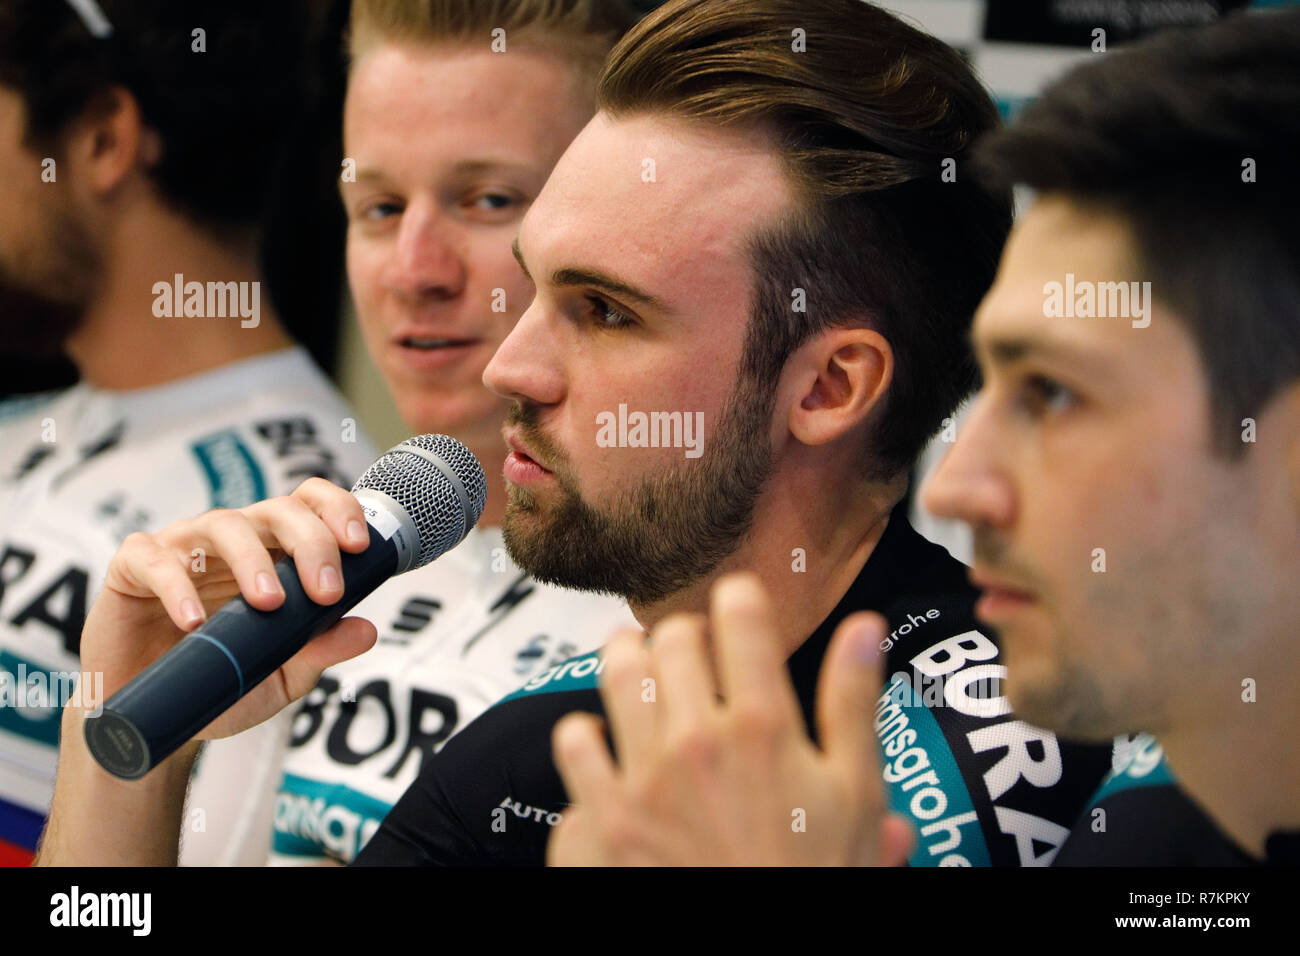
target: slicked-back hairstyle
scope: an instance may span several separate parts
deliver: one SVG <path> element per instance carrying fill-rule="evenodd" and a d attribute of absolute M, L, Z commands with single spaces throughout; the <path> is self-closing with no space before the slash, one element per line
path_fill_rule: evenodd
<path fill-rule="evenodd" d="M 991 180 L 1021 184 L 1117 215 L 1131 230 L 1140 277 L 1151 282 L 1152 296 L 1185 323 L 1198 349 L 1211 399 L 1216 451 L 1229 459 L 1243 454 L 1242 419 L 1256 417 L 1279 390 L 1300 378 L 1300 184 L 1295 165 L 1300 152 L 1300 10 L 1235 14 L 1207 27 L 1169 30 L 1067 73 L 1023 112 L 1016 125 L 979 145 L 978 162 Z"/>
<path fill-rule="evenodd" d="M 58 140 L 69 124 L 103 106 L 112 87 L 125 87 L 139 103 L 144 120 L 162 138 L 162 160 L 149 172 L 165 201 L 197 222 L 220 233 L 252 234 L 287 153 L 286 130 L 315 90 L 305 66 L 306 51 L 321 21 L 303 0 L 97 0 L 113 32 L 99 39 L 65 0 L 5 0 L 0 6 L 0 83 L 20 94 L 25 111 L 27 145 L 57 155 Z M 205 51 L 193 50 L 195 28 L 205 30 Z"/>
<path fill-rule="evenodd" d="M 503 29 L 507 52 L 515 42 L 528 47 L 541 47 L 561 53 L 579 68 L 581 77 L 592 86 L 612 45 L 638 20 L 640 13 L 629 0 L 353 0 L 348 38 L 349 54 L 353 62 L 377 42 L 440 43 L 479 43 L 486 50 L 493 41 L 493 30 Z"/>
<path fill-rule="evenodd" d="M 599 87 L 599 107 L 612 115 L 665 114 L 700 123 L 765 130 L 796 188 L 796 208 L 778 225 L 750 238 L 755 290 L 742 367 L 753 380 L 774 385 L 788 356 L 813 334 L 838 326 L 869 326 L 886 337 L 895 356 L 894 378 L 868 429 L 864 476 L 888 478 L 910 466 L 926 441 L 978 382 L 967 336 L 973 312 L 991 283 L 1011 221 L 1010 191 L 984 186 L 967 175 L 963 165 L 973 140 L 1000 123 L 996 108 L 963 59 L 950 47 L 862 0 L 673 0 L 642 20 L 612 51 Z M 807 311 L 795 311 L 801 289 Z"/>

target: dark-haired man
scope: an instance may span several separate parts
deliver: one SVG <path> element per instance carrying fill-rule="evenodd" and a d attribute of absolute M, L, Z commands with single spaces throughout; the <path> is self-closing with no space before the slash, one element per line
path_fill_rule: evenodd
<path fill-rule="evenodd" d="M 0 402 L 0 863 L 30 860 L 52 792 L 63 690 L 81 670 L 77 655 L 84 617 L 112 555 L 126 535 L 214 507 L 235 507 L 290 490 L 309 475 L 350 483 L 373 455 L 336 391 L 282 328 L 261 285 L 257 228 L 285 141 L 286 118 L 303 107 L 302 20 L 297 4 L 163 2 L 159 0 L 11 0 L 0 12 L 0 349 L 27 357 L 67 350 L 82 380 L 70 389 Z"/>
<path fill-rule="evenodd" d="M 1104 771 L 1110 748 L 1072 748 L 1014 718 L 997 689 L 997 645 L 975 626 L 963 567 L 911 530 L 899 506 L 912 457 L 974 380 L 963 338 L 974 306 L 987 287 L 1010 217 L 1008 193 L 943 179 L 944 164 L 997 122 L 994 106 L 955 51 L 858 0 L 765 0 L 747 4 L 670 2 L 630 32 L 612 53 L 600 85 L 601 110 L 569 148 L 521 224 L 516 251 L 538 294 L 485 371 L 485 382 L 515 403 L 508 425 L 506 539 L 516 562 L 546 582 L 625 594 L 643 626 L 704 605 L 711 581 L 734 567 L 751 567 L 779 597 L 777 629 L 808 720 L 813 684 L 831 632 L 850 611 L 876 607 L 888 617 L 895 669 L 905 673 L 887 695 L 891 799 L 917 830 L 912 862 L 927 865 L 1046 864 Z M 569 802 L 550 756 L 550 726 L 568 709 L 600 709 L 594 686 L 600 659 L 592 655 L 555 666 L 467 727 L 431 759 L 357 859 L 365 863 L 542 863 L 549 833 Z M 357 511 L 355 499 L 314 486 L 301 500 L 321 517 L 315 526 L 275 526 L 276 503 L 245 508 L 242 528 L 207 517 L 126 543 L 87 625 L 85 645 L 120 684 L 135 668 L 114 664 L 129 648 L 166 645 L 194 621 L 195 581 L 161 557 L 211 538 L 256 606 L 274 606 L 250 585 L 271 560 L 254 542 L 269 534 L 294 556 L 311 594 L 318 568 L 352 546 L 341 530 Z M 136 785 L 109 779 L 70 743 L 41 860 L 169 862 L 168 821 L 191 746 Z M 280 679 L 221 718 L 223 731 L 257 721 L 310 683 L 323 661 L 359 651 L 373 636 L 353 621 L 324 636 L 283 669 Z M 129 829 L 107 836 L 93 822 L 112 808 Z M 805 825 L 789 808 L 781 825 L 790 833 Z M 77 713 L 69 711 L 64 732 L 77 737 Z"/>
<path fill-rule="evenodd" d="M 1294 638 L 1300 619 L 1300 278 L 1300 247 L 1292 214 L 1300 200 L 1293 169 L 1300 138 L 1300 10 L 1231 16 L 1214 27 L 1171 33 L 1075 73 L 1051 89 L 1012 129 L 989 140 L 981 161 L 1003 181 L 1026 184 L 1040 196 L 1010 240 L 994 287 L 980 309 L 974 337 L 988 383 L 951 453 L 928 487 L 929 508 L 972 525 L 975 545 L 974 582 L 985 590 L 979 615 L 1001 633 L 1008 656 L 1010 699 L 1026 717 L 1074 738 L 1147 733 L 1120 749 L 1118 766 L 1060 855 L 1060 864 L 1226 865 L 1260 859 L 1300 861 L 1300 751 L 1292 740 L 1300 719 L 1300 658 Z M 1045 301 L 1057 287 L 1075 289 L 1073 308 L 1063 314 Z M 1140 316 L 1132 295 L 1146 294 Z"/>
<path fill-rule="evenodd" d="M 1039 196 L 1011 234 L 995 283 L 978 311 L 972 336 L 986 379 L 952 450 L 925 490 L 929 510 L 968 522 L 974 529 L 977 614 L 1000 633 L 1007 657 L 1009 699 L 1021 716 L 1061 733 L 1100 741 L 1143 729 L 1161 742 L 1145 736 L 1125 747 L 1098 799 L 1057 856 L 1060 864 L 1157 865 L 1300 864 L 1300 694 L 1300 590 L 1300 247 L 1293 221 L 1299 198 L 1293 167 L 1300 136 L 1300 11 L 1233 16 L 1212 27 L 1168 33 L 1078 70 L 1054 84 L 1011 130 L 989 137 L 981 159 L 999 179 L 1030 185 Z M 737 706 L 700 709 L 685 722 L 714 759 L 703 769 L 661 728 L 615 728 L 619 769 L 590 727 L 577 719 L 556 731 L 562 766 L 572 789 L 591 798 L 565 821 L 550 852 L 557 862 L 701 862 L 741 856 L 761 863 L 878 860 L 879 817 L 852 729 L 867 687 L 859 634 L 846 627 L 828 661 L 819 706 L 832 747 L 818 754 L 789 718 L 758 729 L 737 718 Z M 718 594 L 713 617 L 728 675 L 747 663 L 739 651 L 775 643 L 762 594 Z M 729 840 L 728 820 L 800 798 L 826 823 L 819 843 Z M 682 642 L 672 636 L 648 661 L 625 639 L 607 649 L 612 712 L 637 714 L 631 687 Z M 660 680 L 659 693 L 698 698 L 705 668 L 678 667 Z M 745 694 L 780 696 L 784 682 L 751 663 Z M 643 784 L 692 774 L 694 802 Z"/>

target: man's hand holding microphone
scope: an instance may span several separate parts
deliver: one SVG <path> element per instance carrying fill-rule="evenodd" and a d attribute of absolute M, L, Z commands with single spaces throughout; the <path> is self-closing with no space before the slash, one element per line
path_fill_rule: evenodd
<path fill-rule="evenodd" d="M 339 616 L 391 575 L 426 564 L 461 541 L 481 515 L 486 489 L 482 468 L 465 447 L 444 435 L 415 437 L 390 450 L 363 475 L 351 492 L 318 478 L 308 479 L 291 495 L 173 523 L 153 534 L 135 533 L 126 539 L 108 567 L 103 588 L 88 613 L 81 644 L 82 672 L 101 673 L 106 701 L 65 707 L 54 801 L 36 861 L 38 865 L 171 865 L 176 863 L 185 792 L 200 740 L 234 735 L 267 720 L 313 688 L 324 669 L 370 649 L 377 637 L 371 622 Z"/>

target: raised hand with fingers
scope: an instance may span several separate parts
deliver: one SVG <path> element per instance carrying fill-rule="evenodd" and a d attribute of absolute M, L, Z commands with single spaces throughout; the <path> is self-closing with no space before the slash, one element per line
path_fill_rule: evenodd
<path fill-rule="evenodd" d="M 675 614 L 654 627 L 648 643 L 638 631 L 621 632 L 606 646 L 601 691 L 618 759 L 611 756 L 599 718 L 573 713 L 555 726 L 554 756 L 574 805 L 565 812 L 548 845 L 548 863 L 555 865 L 898 865 L 905 861 L 913 840 L 910 825 L 886 811 L 871 712 L 882 682 L 879 646 L 885 628 L 879 614 L 859 613 L 846 618 L 837 628 L 820 673 L 816 705 L 819 745 L 810 741 L 786 665 L 771 603 L 753 574 L 724 577 L 713 588 L 709 617 Z"/>

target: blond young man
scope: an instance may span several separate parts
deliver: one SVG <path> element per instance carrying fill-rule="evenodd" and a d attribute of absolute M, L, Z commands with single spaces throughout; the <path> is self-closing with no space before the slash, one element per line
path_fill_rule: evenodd
<path fill-rule="evenodd" d="M 355 0 L 349 30 L 350 72 L 343 120 L 346 167 L 339 189 L 348 217 L 347 274 L 363 338 L 409 432 L 450 434 L 469 446 L 489 476 L 488 500 L 478 527 L 456 549 L 428 567 L 392 579 L 352 612 L 376 625 L 378 640 L 370 652 L 327 669 L 299 706 L 281 713 L 274 729 L 208 745 L 189 795 L 182 862 L 296 865 L 350 862 L 429 757 L 487 706 L 556 663 L 600 646 L 614 628 L 633 621 L 624 600 L 544 585 L 514 563 L 506 552 L 500 525 L 505 506 L 503 422 L 510 404 L 484 387 L 482 372 L 531 299 L 532 286 L 510 251 L 519 224 L 562 152 L 594 112 L 594 82 L 609 47 L 636 18 L 633 9 L 616 0 Z"/>

